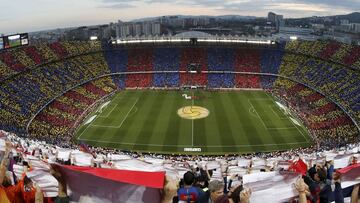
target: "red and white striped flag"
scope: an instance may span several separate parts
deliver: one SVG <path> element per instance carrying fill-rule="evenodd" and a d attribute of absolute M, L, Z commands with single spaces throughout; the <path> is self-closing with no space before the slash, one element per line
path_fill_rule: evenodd
<path fill-rule="evenodd" d="M 160 202 L 160 191 L 163 187 L 165 176 L 165 172 L 148 172 L 140 171 L 120 170 L 88 167 L 68 166 L 61 166 L 62 173 L 64 176 L 67 184 L 70 191 L 69 195 L 72 201 L 79 202 L 95 203 L 126 202 L 142 202 L 147 203 Z"/>
<path fill-rule="evenodd" d="M 354 164 L 346 167 L 339 170 L 336 171 L 341 174 L 341 184 L 342 188 L 344 188 L 360 183 L 360 163 L 356 164 Z"/>

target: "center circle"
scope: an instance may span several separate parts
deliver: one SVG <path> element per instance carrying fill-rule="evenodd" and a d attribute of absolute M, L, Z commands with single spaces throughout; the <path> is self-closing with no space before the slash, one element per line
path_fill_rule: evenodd
<path fill-rule="evenodd" d="M 197 106 L 186 106 L 179 109 L 178 109 L 177 113 L 181 118 L 194 120 L 195 119 L 201 119 L 207 117 L 210 113 L 211 112 L 207 109 L 203 107 Z"/>

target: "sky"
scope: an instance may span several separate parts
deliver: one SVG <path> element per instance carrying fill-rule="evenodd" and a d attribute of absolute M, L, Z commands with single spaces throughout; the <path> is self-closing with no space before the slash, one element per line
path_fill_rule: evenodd
<path fill-rule="evenodd" d="M 342 14 L 346 14 L 360 10 L 360 0 L 301 0 L 297 1 L 293 0 L 2 0 L 0 12 L 0 33 L 7 34 L 36 31 L 50 29 L 88 25 L 105 24 L 111 22 L 117 22 L 118 20 L 127 21 L 140 18 L 161 16 L 166 15 L 248 15 L 252 16 L 265 17 L 269 11 L 284 15 L 285 18 L 333 15 Z"/>

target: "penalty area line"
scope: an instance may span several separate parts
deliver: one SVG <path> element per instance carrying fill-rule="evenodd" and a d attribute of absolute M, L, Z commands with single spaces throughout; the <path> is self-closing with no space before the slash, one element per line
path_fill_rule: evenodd
<path fill-rule="evenodd" d="M 115 126 L 111 125 L 104 125 L 90 124 L 95 127 L 108 128 L 120 128 L 123 124 L 134 108 L 135 107 L 136 111 L 138 110 L 135 106 L 136 105 L 139 99 L 138 97 L 130 109 L 125 116 L 120 124 Z M 131 115 L 133 115 L 132 113 Z"/>
<path fill-rule="evenodd" d="M 117 103 L 114 107 L 113 105 L 113 107 L 105 116 L 101 116 L 101 112 L 99 116 L 99 117 L 103 118 L 107 118 L 113 111 L 118 105 Z"/>
<path fill-rule="evenodd" d="M 138 97 L 136 100 L 129 111 L 127 113 L 125 117 L 122 121 L 118 127 L 119 129 L 123 124 L 124 122 L 127 118 L 130 113 L 137 103 L 139 99 Z"/>
<path fill-rule="evenodd" d="M 276 109 L 277 107 L 273 104 L 267 106 L 272 110 L 273 113 L 277 115 L 279 119 L 283 120 L 287 120 L 288 119 L 287 116 L 281 116 L 273 109 L 274 105 Z M 283 113 L 282 115 L 284 115 Z"/>
<path fill-rule="evenodd" d="M 258 117 L 265 128 L 266 129 L 268 129 L 268 127 L 267 127 L 262 119 L 253 105 L 250 99 L 247 100 L 248 102 L 254 110 L 254 111 Z"/>
<path fill-rule="evenodd" d="M 77 139 L 80 140 L 80 137 L 84 134 L 85 130 L 86 132 L 87 130 L 98 117 L 97 115 L 94 120 L 89 123 L 88 124 L 88 125 L 84 130 L 79 136 Z"/>

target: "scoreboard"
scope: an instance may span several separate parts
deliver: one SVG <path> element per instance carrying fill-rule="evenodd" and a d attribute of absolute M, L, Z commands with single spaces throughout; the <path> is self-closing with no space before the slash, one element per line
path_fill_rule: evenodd
<path fill-rule="evenodd" d="M 20 35 L 13 35 L 9 36 L 6 36 L 4 39 L 4 47 L 7 48 L 11 48 L 16 47 L 21 45 L 20 39 Z"/>
<path fill-rule="evenodd" d="M 28 33 L 23 33 L 21 34 L 12 35 L 1 37 L 0 38 L 0 49 L 5 49 L 12 48 L 20 46 L 28 45 L 29 44 Z"/>
<path fill-rule="evenodd" d="M 21 45 L 28 45 L 29 44 L 28 35 L 27 33 L 23 33 L 25 34 L 20 34 Z"/>

